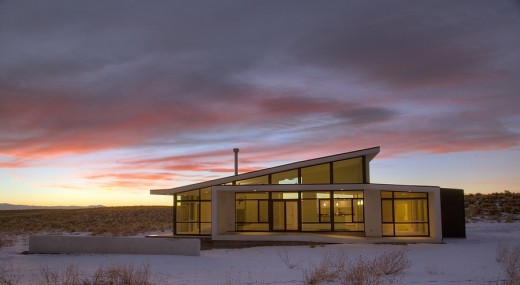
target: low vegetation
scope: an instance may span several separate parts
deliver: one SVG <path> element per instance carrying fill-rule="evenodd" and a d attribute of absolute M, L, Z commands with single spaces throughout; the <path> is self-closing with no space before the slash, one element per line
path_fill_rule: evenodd
<path fill-rule="evenodd" d="M 324 255 L 318 264 L 311 264 L 306 268 L 302 267 L 299 263 L 292 260 L 288 251 L 279 252 L 279 256 L 283 263 L 290 269 L 296 268 L 302 270 L 303 276 L 303 282 L 308 285 L 323 284 L 333 282 L 346 285 L 368 285 L 391 284 L 399 284 L 403 277 L 406 270 L 411 266 L 411 261 L 408 259 L 405 247 L 383 253 L 371 258 L 360 256 L 354 259 L 349 259 L 346 254 L 342 253 L 334 254 L 329 253 Z"/>
<path fill-rule="evenodd" d="M 22 270 L 18 267 L 14 265 L 14 264 L 11 260 L 9 261 L 0 263 L 0 285 L 15 285 L 20 284 L 20 281 L 23 276 Z"/>
<path fill-rule="evenodd" d="M 166 206 L 135 206 L 131 207 L 107 207 L 67 210 L 18 210 L 0 211 L 0 247 L 9 243 L 10 237 L 14 235 L 25 235 L 37 233 L 62 233 L 87 232 L 93 235 L 99 235 L 122 236 L 148 232 L 167 231 L 171 232 L 173 220 L 172 207 Z"/>
<path fill-rule="evenodd" d="M 6 233 L 0 233 L 0 248 L 5 247 L 13 246 L 16 242 L 16 236 L 12 234 Z"/>
<path fill-rule="evenodd" d="M 480 194 L 481 193 L 473 194 L 466 194 L 464 198 L 465 204 L 465 214 L 468 222 L 487 220 L 487 221 L 508 222 L 520 221 L 520 193 L 516 193 L 505 191 L 502 193 Z"/>
<path fill-rule="evenodd" d="M 93 273 L 81 272 L 76 265 L 71 264 L 64 268 L 51 268 L 47 265 L 43 265 L 38 273 L 28 277 L 32 279 L 31 284 L 44 285 L 137 285 L 145 285 L 160 284 L 160 280 L 153 280 L 150 268 L 146 263 L 136 267 L 132 264 L 126 265 L 116 264 L 104 267 L 104 266 L 98 267 Z M 19 285 L 25 273 L 11 263 L 6 263 L 0 265 L 0 285 Z"/>
<path fill-rule="evenodd" d="M 504 284 L 509 285 L 516 285 L 520 284 L 520 245 L 512 246 L 505 245 L 500 243 L 497 247 L 497 253 L 496 260 L 499 264 L 506 275 L 506 279 Z"/>
<path fill-rule="evenodd" d="M 324 255 L 321 260 L 319 264 L 312 264 L 307 268 L 302 269 L 303 275 L 304 284 L 312 285 L 317 284 L 321 282 L 334 282 L 341 279 L 344 274 L 347 270 L 347 262 L 348 260 L 346 254 L 339 254 L 335 255 L 330 253 Z"/>

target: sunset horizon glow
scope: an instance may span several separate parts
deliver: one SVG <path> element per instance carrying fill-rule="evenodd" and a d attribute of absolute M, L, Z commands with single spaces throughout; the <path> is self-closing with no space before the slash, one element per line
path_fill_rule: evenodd
<path fill-rule="evenodd" d="M 46 206 L 77 206 L 172 205 L 171 196 L 150 195 L 148 190 L 171 188 L 233 175 L 233 148 L 240 148 L 239 168 L 242 173 L 293 162 L 380 146 L 382 151 L 371 161 L 370 176 L 372 183 L 426 185 L 464 189 L 465 193 L 520 192 L 520 37 L 515 36 L 520 29 L 520 5 L 518 1 L 443 1 L 427 2 L 405 1 L 251 2 L 237 1 L 143 2 L 103 1 L 8 1 L 0 2 L 0 203 Z"/>

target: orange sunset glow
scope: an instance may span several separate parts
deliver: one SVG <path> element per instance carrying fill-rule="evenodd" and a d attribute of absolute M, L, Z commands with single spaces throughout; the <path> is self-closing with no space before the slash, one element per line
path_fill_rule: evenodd
<path fill-rule="evenodd" d="M 304 1 L 298 2 L 200 1 L 178 2 L 6 1 L 0 2 L 0 203 L 24 205 L 172 205 L 171 197 L 149 194 L 149 189 L 163 189 L 233 175 L 233 148 L 240 148 L 239 173 L 312 158 L 380 146 L 382 151 L 371 163 L 371 182 L 376 183 L 393 183 L 461 188 L 467 193 L 520 192 L 520 36 L 520 5 L 514 1 L 400 1 Z"/>

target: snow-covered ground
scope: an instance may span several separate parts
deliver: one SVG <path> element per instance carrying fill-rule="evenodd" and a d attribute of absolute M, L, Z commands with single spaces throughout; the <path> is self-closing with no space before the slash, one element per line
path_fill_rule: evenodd
<path fill-rule="evenodd" d="M 367 244 L 347 244 L 319 246 L 296 246 L 262 247 L 239 249 L 216 249 L 203 251 L 201 257 L 136 255 L 95 255 L 91 254 L 71 255 L 20 255 L 29 248 L 26 243 L 19 243 L 14 246 L 0 249 L 0 265 L 5 266 L 9 263 L 23 272 L 24 276 L 20 284 L 30 284 L 35 275 L 39 273 L 42 266 L 46 265 L 52 269 L 56 268 L 63 269 L 72 263 L 82 272 L 93 272 L 100 266 L 108 266 L 116 264 L 132 264 L 136 266 L 148 264 L 153 274 L 153 280 L 160 284 L 303 284 L 303 269 L 310 268 L 311 264 L 318 264 L 324 255 L 343 253 L 352 261 L 361 255 L 369 258 L 381 253 L 402 247 L 407 248 L 407 255 L 412 263 L 400 283 L 405 284 L 498 284 L 497 280 L 504 280 L 505 276 L 495 259 L 497 244 L 520 245 L 520 223 L 487 223 L 481 222 L 467 224 L 467 239 L 446 239 L 444 244 L 373 245 Z M 300 264 L 295 268 L 289 269 L 279 256 L 287 256 L 292 264 Z"/>

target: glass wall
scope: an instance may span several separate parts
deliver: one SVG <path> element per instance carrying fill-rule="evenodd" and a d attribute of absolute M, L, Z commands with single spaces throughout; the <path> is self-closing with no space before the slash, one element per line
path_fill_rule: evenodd
<path fill-rule="evenodd" d="M 364 231 L 362 191 L 358 191 L 361 196 L 352 194 L 337 194 L 333 197 L 331 191 L 322 192 L 318 191 L 313 194 L 309 192 L 301 197 L 297 196 L 297 203 L 278 203 L 274 206 L 270 199 L 287 199 L 291 195 L 299 195 L 298 192 L 280 194 L 289 196 L 280 198 L 274 196 L 270 198 L 268 192 L 259 197 L 260 193 L 242 196 L 236 196 L 236 230 L 243 231 L 265 231 L 272 230 L 273 208 L 277 208 L 277 216 L 284 215 L 284 229 L 290 228 L 294 229 L 292 212 L 297 214 L 298 230 L 309 231 Z M 229 182 L 221 185 L 251 185 L 302 184 L 365 183 L 364 157 L 357 157 L 349 159 L 294 169 L 246 179 Z M 175 234 L 194 235 L 211 235 L 211 187 L 175 194 Z"/>
<path fill-rule="evenodd" d="M 358 157 L 358 158 L 348 159 L 346 160 L 336 161 L 332 163 L 333 171 L 333 183 L 337 184 L 340 183 L 364 183 L 365 178 L 364 177 L 363 157 Z"/>
<path fill-rule="evenodd" d="M 364 206 L 363 191 L 333 191 L 334 217 L 334 229 L 337 231 L 364 231 Z"/>
<path fill-rule="evenodd" d="M 330 166 L 327 162 L 327 164 L 322 164 L 314 166 L 302 168 L 301 171 L 301 179 L 300 184 L 331 184 L 330 173 Z"/>
<path fill-rule="evenodd" d="M 299 176 L 298 172 L 300 172 L 296 169 L 292 170 L 273 174 L 271 174 L 271 184 L 299 184 Z"/>
<path fill-rule="evenodd" d="M 354 158 L 343 160 L 306 167 L 294 169 L 262 176 L 241 180 L 232 183 L 235 185 L 253 185 L 276 184 L 337 184 L 360 183 L 365 183 L 365 175 L 363 157 Z"/>
<path fill-rule="evenodd" d="M 235 193 L 235 209 L 236 231 L 269 231 L 269 213 L 268 215 L 269 208 L 268 204 L 269 198 L 269 194 L 266 192 L 250 192 L 246 193 Z"/>
<path fill-rule="evenodd" d="M 351 232 L 364 232 L 364 214 L 363 191 L 301 191 L 297 192 L 265 192 L 259 193 L 255 192 L 239 193 L 235 194 L 236 231 L 296 231 L 319 232 L 323 231 L 332 232 L 336 231 Z"/>
<path fill-rule="evenodd" d="M 410 192 L 399 192 L 381 191 L 382 207 L 382 226 L 383 236 L 429 236 L 428 196 L 428 193 Z"/>
<path fill-rule="evenodd" d="M 211 235 L 211 188 L 204 188 L 176 194 L 175 197 L 175 233 L 182 235 Z"/>
<path fill-rule="evenodd" d="M 269 179 L 268 175 L 263 175 L 265 176 L 261 176 L 243 180 L 236 181 L 236 185 L 256 185 L 269 184 Z"/>
<path fill-rule="evenodd" d="M 309 192 L 302 192 L 301 206 L 302 210 L 302 215 L 301 219 L 302 223 L 302 231 L 332 231 L 331 220 L 330 193 L 330 191 L 324 192 L 325 191 Z"/>

